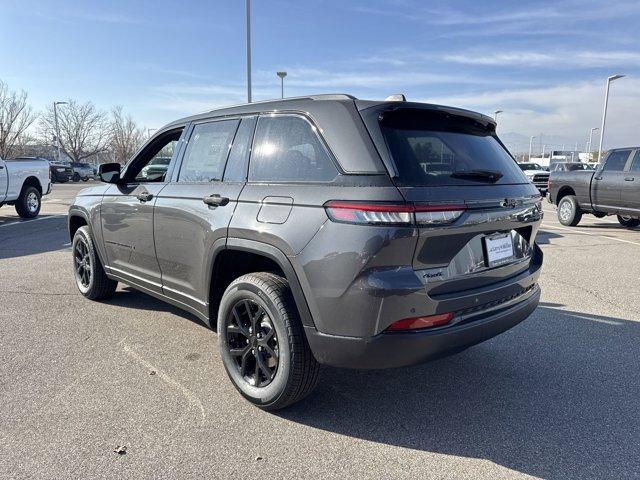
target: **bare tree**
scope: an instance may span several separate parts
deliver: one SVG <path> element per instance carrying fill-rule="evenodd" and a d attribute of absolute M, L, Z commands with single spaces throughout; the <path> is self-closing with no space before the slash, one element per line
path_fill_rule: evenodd
<path fill-rule="evenodd" d="M 111 116 L 111 128 L 110 149 L 113 154 L 115 161 L 122 164 L 126 163 L 142 144 L 145 138 L 143 130 L 137 124 L 130 115 L 124 116 L 121 105 L 112 109 Z"/>
<path fill-rule="evenodd" d="M 0 80 L 0 158 L 7 159 L 14 158 L 21 154 L 23 147 L 30 139 L 26 131 L 30 127 L 37 117 L 37 115 L 27 103 L 28 96 L 25 91 L 18 92 L 9 90 L 8 85 Z"/>
<path fill-rule="evenodd" d="M 45 140 L 59 138 L 61 151 L 75 162 L 79 162 L 107 150 L 110 136 L 110 126 L 106 114 L 95 107 L 91 101 L 81 104 L 74 100 L 69 100 L 66 106 L 57 109 L 57 132 L 53 105 L 49 107 L 40 119 L 40 130 Z"/>

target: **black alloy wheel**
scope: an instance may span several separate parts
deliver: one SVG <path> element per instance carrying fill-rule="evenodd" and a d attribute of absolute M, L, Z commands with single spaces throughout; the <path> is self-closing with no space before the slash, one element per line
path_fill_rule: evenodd
<path fill-rule="evenodd" d="M 73 254 L 75 275 L 78 284 L 87 289 L 91 286 L 91 279 L 93 274 L 91 261 L 91 257 L 89 253 L 89 248 L 85 239 L 81 238 L 75 245 Z"/>
<path fill-rule="evenodd" d="M 239 374 L 248 384 L 254 387 L 264 387 L 270 384 L 278 370 L 279 356 L 278 338 L 271 319 L 263 307 L 249 299 L 242 299 L 233 306 L 226 322 L 227 340 L 227 346 L 229 354 L 233 358 Z"/>

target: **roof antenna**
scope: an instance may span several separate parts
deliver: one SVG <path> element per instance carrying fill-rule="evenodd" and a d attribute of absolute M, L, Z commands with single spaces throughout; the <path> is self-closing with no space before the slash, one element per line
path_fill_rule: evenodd
<path fill-rule="evenodd" d="M 406 101 L 406 98 L 404 94 L 392 94 L 385 99 L 385 101 L 397 101 L 402 102 Z"/>

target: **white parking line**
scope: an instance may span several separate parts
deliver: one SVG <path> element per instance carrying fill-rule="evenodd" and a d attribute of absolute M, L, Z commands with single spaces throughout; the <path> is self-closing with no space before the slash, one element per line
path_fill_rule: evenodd
<path fill-rule="evenodd" d="M 612 240 L 624 243 L 640 246 L 640 242 L 635 242 L 610 236 L 597 233 L 580 231 L 575 228 L 571 228 L 558 226 L 542 225 L 541 230 L 551 229 L 555 229 L 569 231 L 573 233 L 585 235 L 590 236 L 601 237 Z"/>
<path fill-rule="evenodd" d="M 51 215 L 39 217 L 35 218 L 36 219 L 24 220 L 15 221 L 8 223 L 4 224 L 0 224 L 0 228 L 7 227 L 13 225 L 19 225 L 33 222 L 46 219 L 61 217 L 65 217 L 68 215 L 64 214 L 51 214 Z"/>

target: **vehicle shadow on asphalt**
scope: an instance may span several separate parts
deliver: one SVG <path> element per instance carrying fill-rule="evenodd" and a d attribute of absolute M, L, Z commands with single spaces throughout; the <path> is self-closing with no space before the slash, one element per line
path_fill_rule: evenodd
<path fill-rule="evenodd" d="M 190 321 L 204 328 L 210 329 L 199 318 L 186 311 L 172 305 L 166 302 L 159 300 L 154 297 L 130 287 L 126 286 L 118 290 L 110 297 L 101 301 L 106 304 L 137 310 L 144 310 L 156 312 L 165 312 L 170 313 L 179 317 Z"/>
<path fill-rule="evenodd" d="M 640 400 L 640 364 L 637 346 L 640 342 L 640 324 L 615 318 L 562 310 L 544 304 L 524 323 L 500 336 L 457 355 L 416 367 L 381 371 L 354 371 L 326 368 L 314 395 L 278 414 L 284 418 L 316 428 L 374 442 L 431 452 L 488 460 L 525 474 L 554 479 L 619 478 L 636 476 L 640 469 Z"/>
<path fill-rule="evenodd" d="M 536 235 L 535 242 L 539 245 L 544 245 L 551 244 L 551 240 L 564 237 L 563 235 L 545 230 L 540 229 Z"/>
<path fill-rule="evenodd" d="M 67 230 L 67 215 L 40 215 L 36 219 L 30 220 L 8 217 L 0 217 L 4 222 L 0 223 L 0 259 L 5 259 L 39 254 L 61 250 L 70 246 L 70 241 Z"/>

